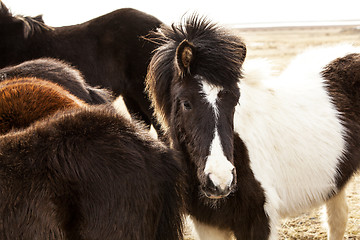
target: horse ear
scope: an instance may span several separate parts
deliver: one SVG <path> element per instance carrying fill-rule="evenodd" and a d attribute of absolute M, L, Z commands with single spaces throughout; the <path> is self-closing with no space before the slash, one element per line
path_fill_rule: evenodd
<path fill-rule="evenodd" d="M 190 66 L 194 58 L 194 52 L 195 48 L 194 47 L 190 42 L 185 39 L 179 45 L 176 50 L 176 55 L 177 65 L 181 73 L 190 73 Z"/>
<path fill-rule="evenodd" d="M 39 15 L 33 18 L 33 19 L 41 23 L 45 23 L 43 19 L 43 15 Z"/>
<path fill-rule="evenodd" d="M 0 0 L 0 16 L 11 16 L 11 15 L 8 9 L 4 3 Z"/>

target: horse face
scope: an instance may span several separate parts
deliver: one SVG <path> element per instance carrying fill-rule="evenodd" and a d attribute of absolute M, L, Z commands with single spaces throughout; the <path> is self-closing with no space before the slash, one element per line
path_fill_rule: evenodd
<path fill-rule="evenodd" d="M 180 73 L 175 85 L 173 87 L 173 91 L 176 100 L 175 117 L 172 119 L 178 119 L 177 125 L 178 139 L 183 139 L 182 143 L 185 147 L 193 166 L 197 169 L 197 176 L 200 183 L 200 188 L 207 197 L 215 199 L 227 196 L 233 189 L 236 183 L 236 172 L 233 163 L 233 120 L 235 108 L 239 98 L 240 93 L 237 84 L 222 86 L 213 83 L 200 74 L 191 74 L 189 67 L 191 61 L 193 49 L 190 44 L 185 42 L 179 46 L 177 53 Z"/>
<path fill-rule="evenodd" d="M 183 142 L 193 164 L 197 170 L 197 176 L 200 183 L 200 188 L 207 197 L 212 198 L 221 198 L 227 196 L 233 189 L 236 183 L 236 172 L 233 163 L 233 124 L 234 110 L 239 98 L 239 90 L 236 85 L 231 88 L 226 88 L 209 83 L 205 78 L 200 75 L 194 75 L 196 76 L 184 79 L 175 86 L 176 92 L 176 119 L 180 120 L 177 124 L 179 128 L 179 138 L 184 138 Z"/>

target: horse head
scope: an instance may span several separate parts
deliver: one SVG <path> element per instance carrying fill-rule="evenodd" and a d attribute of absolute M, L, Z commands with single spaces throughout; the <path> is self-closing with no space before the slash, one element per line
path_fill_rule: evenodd
<path fill-rule="evenodd" d="M 241 74 L 241 67 L 246 54 L 246 48 L 242 40 L 230 34 L 216 25 L 195 15 L 187 19 L 183 25 L 169 27 L 163 26 L 157 33 L 157 40 L 161 40 L 163 44 L 156 51 L 149 66 L 147 81 L 147 88 L 154 107 L 155 111 L 170 139 L 170 144 L 175 148 L 183 152 L 188 160 L 187 165 L 198 181 L 200 190 L 209 198 L 216 199 L 227 196 L 234 188 L 236 184 L 236 172 L 233 162 L 233 120 L 235 108 L 240 95 L 238 84 Z"/>
<path fill-rule="evenodd" d="M 30 38 L 39 33 L 54 29 L 45 24 L 43 20 L 41 15 L 34 17 L 27 17 L 19 15 L 13 16 L 12 14 L 6 6 L 1 0 L 0 3 L 0 44 L 1 54 L 2 54 L 0 59 L 5 59 L 0 61 L 0 68 L 10 64 L 4 64 L 9 62 L 9 60 L 16 58 L 17 55 L 22 54 L 21 52 L 25 47 Z"/>

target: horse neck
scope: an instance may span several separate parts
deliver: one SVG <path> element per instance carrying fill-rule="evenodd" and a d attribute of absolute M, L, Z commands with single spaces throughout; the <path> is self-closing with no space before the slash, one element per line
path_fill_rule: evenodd
<path fill-rule="evenodd" d="M 13 49 L 9 53 L 11 56 L 7 59 L 9 59 L 9 63 L 7 65 L 19 64 L 25 61 L 40 58 L 45 56 L 49 56 L 53 55 L 56 50 L 53 46 L 52 41 L 52 33 L 48 32 L 42 32 L 38 32 L 22 40 L 18 44 L 14 45 Z M 48 54 L 51 50 L 51 55 Z"/>

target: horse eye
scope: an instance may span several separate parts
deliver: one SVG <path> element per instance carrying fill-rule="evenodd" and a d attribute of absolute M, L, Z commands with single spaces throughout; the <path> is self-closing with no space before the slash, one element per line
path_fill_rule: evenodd
<path fill-rule="evenodd" d="M 227 95 L 231 94 L 231 91 L 227 90 L 223 90 L 219 92 L 218 95 L 219 98 L 223 98 Z"/>
<path fill-rule="evenodd" d="M 189 101 L 183 101 L 182 103 L 184 110 L 191 110 L 192 108 L 192 107 Z"/>

